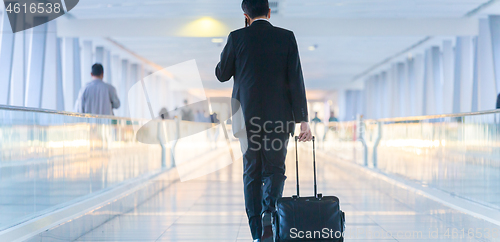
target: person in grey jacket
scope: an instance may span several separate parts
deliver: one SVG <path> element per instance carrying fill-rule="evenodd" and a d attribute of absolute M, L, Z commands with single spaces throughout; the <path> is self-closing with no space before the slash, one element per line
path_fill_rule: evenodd
<path fill-rule="evenodd" d="M 77 100 L 75 106 L 75 112 L 92 114 L 101 115 L 114 115 L 113 109 L 118 109 L 120 106 L 120 101 L 117 95 L 116 89 L 111 85 L 103 82 L 104 73 L 102 64 L 97 63 L 92 66 L 92 70 L 91 75 L 93 80 L 87 84 L 80 92 Z"/>

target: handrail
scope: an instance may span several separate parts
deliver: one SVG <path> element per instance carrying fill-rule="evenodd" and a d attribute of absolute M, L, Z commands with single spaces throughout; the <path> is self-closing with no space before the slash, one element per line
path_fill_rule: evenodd
<path fill-rule="evenodd" d="M 64 111 L 53 110 L 37 108 L 24 107 L 20 106 L 0 105 L 0 110 L 17 111 L 33 112 L 40 113 L 55 114 L 75 117 L 88 118 L 106 119 L 123 120 L 131 121 L 133 120 L 137 121 L 141 120 L 147 120 L 145 119 L 134 119 L 126 117 L 120 117 L 109 115 L 103 115 L 87 114 L 79 113 Z"/>
<path fill-rule="evenodd" d="M 73 112 L 53 110 L 37 108 L 25 107 L 20 106 L 0 105 L 0 110 L 21 111 L 43 113 L 64 115 L 67 116 L 86 118 L 114 119 L 125 120 L 147 120 L 145 119 L 134 119 L 126 117 L 120 117 L 109 115 L 100 115 L 77 113 Z M 390 122 L 413 121 L 443 118 L 461 117 L 466 116 L 473 116 L 489 114 L 500 114 L 500 109 L 495 109 L 493 110 L 482 111 L 476 112 L 469 112 L 453 114 L 430 115 L 426 116 L 420 116 L 400 117 L 394 118 L 372 119 L 365 119 L 365 121 L 378 122 Z"/>
<path fill-rule="evenodd" d="M 494 110 L 490 110 L 477 112 L 473 112 L 452 114 L 433 115 L 423 116 L 401 117 L 395 118 L 373 119 L 358 119 L 353 121 L 339 122 L 330 122 L 324 124 L 330 127 L 339 124 L 349 124 L 352 126 L 349 128 L 360 127 L 366 124 L 375 125 L 376 128 L 374 129 L 377 134 L 371 148 L 372 152 L 372 164 L 375 169 L 378 165 L 378 148 L 380 143 L 383 138 L 383 130 L 382 125 L 390 123 L 402 123 L 410 121 L 416 121 L 437 119 L 450 118 L 470 117 L 475 116 L 493 114 L 500 114 L 500 109 L 496 109 Z M 360 136 L 356 137 L 355 141 L 360 141 L 364 146 L 364 156 L 367 157 L 368 148 L 364 143 L 365 141 L 364 132 L 360 132 Z M 367 165 L 366 158 L 364 164 L 366 167 Z M 329 128 L 324 131 L 328 132 Z"/>
<path fill-rule="evenodd" d="M 476 112 L 459 113 L 455 114 L 444 114 L 438 115 L 418 116 L 402 117 L 394 118 L 372 119 L 365 119 L 365 121 L 384 122 L 392 122 L 411 121 L 426 120 L 430 119 L 447 118 L 459 117 L 470 116 L 475 116 L 489 114 L 500 114 L 500 109 L 494 109 L 496 110 L 491 110 Z"/>

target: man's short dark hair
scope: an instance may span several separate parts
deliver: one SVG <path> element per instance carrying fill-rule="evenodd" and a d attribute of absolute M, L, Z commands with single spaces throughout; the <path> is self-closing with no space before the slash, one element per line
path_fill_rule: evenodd
<path fill-rule="evenodd" d="M 97 77 L 102 75 L 104 71 L 102 65 L 98 63 L 97 63 L 92 66 L 92 68 L 91 75 L 93 76 L 97 76 Z"/>
<path fill-rule="evenodd" d="M 242 4 L 242 8 L 245 14 L 246 13 L 251 19 L 261 16 L 267 16 L 269 11 L 269 4 L 268 0 L 243 0 Z"/>

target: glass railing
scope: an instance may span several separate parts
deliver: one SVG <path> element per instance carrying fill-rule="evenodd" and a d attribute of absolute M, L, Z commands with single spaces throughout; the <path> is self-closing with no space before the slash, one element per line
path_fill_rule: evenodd
<path fill-rule="evenodd" d="M 157 174 L 172 167 L 176 164 L 190 164 L 196 157 L 214 150 L 224 144 L 225 140 L 220 128 L 213 124 L 186 122 L 178 120 L 153 120 L 165 131 L 160 133 L 157 129 L 151 139 L 158 139 L 149 143 L 138 141 L 136 135 L 138 128 L 152 121 L 146 120 L 119 118 L 110 116 L 98 116 L 5 106 L 0 106 L 0 231 L 13 226 L 72 204 L 113 188 L 126 181 L 144 176 Z M 179 139 L 179 135 L 194 128 L 206 131 Z"/>
<path fill-rule="evenodd" d="M 237 142 L 228 145 L 228 138 L 232 138 L 230 125 L 188 122 L 177 120 L 136 120 L 106 116 L 97 116 L 0 106 L 0 231 L 4 229 L 90 197 L 132 179 L 160 172 L 176 165 L 181 180 L 193 179 L 221 168 L 231 163 L 230 151 L 237 153 L 239 148 Z M 315 123 L 311 125 L 318 142 L 318 148 L 332 156 L 393 175 L 495 208 L 500 208 L 500 197 L 497 193 L 500 176 L 500 111 L 377 120 L 361 120 L 349 122 Z M 143 130 L 149 140 L 139 142 L 136 134 L 140 128 L 152 122 L 151 129 Z"/>
<path fill-rule="evenodd" d="M 459 197 L 477 202 L 490 207 L 500 209 L 500 196 L 498 192 L 500 177 L 500 112 L 494 111 L 460 114 L 376 120 L 361 120 L 354 122 L 331 123 L 327 125 L 319 124 L 324 132 L 317 132 L 317 136 L 323 135 L 321 148 L 333 156 L 377 169 L 383 172 L 401 177 L 419 183 L 423 186 L 429 186 Z"/>

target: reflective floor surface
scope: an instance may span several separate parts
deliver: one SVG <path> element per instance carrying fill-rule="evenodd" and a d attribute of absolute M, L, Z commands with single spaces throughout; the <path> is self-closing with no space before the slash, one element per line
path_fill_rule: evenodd
<path fill-rule="evenodd" d="M 373 177 L 368 176 L 358 168 L 354 168 L 344 163 L 320 154 L 318 158 L 318 190 L 326 195 L 335 195 L 340 198 L 342 210 L 346 212 L 346 241 L 500 241 L 500 227 L 449 208 L 417 194 L 400 188 Z M 78 239 L 78 241 L 252 241 L 247 223 L 244 206 L 241 161 L 219 171 L 198 179 L 174 184 L 130 212 L 115 218 L 91 231 Z M 301 195 L 312 195 L 312 166 L 309 151 L 301 150 Z M 295 192 L 295 163 L 293 157 L 294 150 L 290 150 L 287 162 L 288 176 L 284 196 L 292 196 Z"/>
<path fill-rule="evenodd" d="M 0 169 L 0 228 L 5 227 L 33 218 L 40 214 L 44 214 L 58 207 L 62 207 L 66 204 L 70 204 L 76 200 L 91 196 L 97 192 L 114 186 L 124 181 L 159 170 L 161 166 L 161 151 L 155 147 L 140 146 L 136 147 L 116 148 L 106 152 L 92 152 L 82 155 L 39 159 L 34 161 L 24 162 L 18 162 L 18 164 L 1 164 Z"/>

